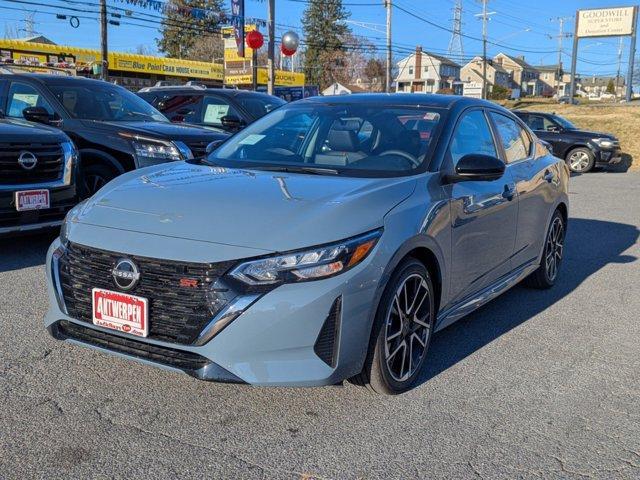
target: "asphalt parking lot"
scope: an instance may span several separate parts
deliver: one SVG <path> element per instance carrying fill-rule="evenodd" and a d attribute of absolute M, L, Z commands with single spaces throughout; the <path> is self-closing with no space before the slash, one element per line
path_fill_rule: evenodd
<path fill-rule="evenodd" d="M 377 397 L 353 385 L 316 389 L 259 388 L 207 383 L 51 340 L 42 325 L 46 305 L 43 261 L 51 236 L 27 237 L 0 242 L 0 478 L 234 478 L 640 478 L 640 174 L 598 172 L 571 179 L 571 213 L 562 276 L 550 292 L 517 288 L 435 336 L 421 386 L 399 397 Z"/>

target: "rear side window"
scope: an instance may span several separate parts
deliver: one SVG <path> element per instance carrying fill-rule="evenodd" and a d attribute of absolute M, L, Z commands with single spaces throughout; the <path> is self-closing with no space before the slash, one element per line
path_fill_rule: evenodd
<path fill-rule="evenodd" d="M 528 135 L 520 125 L 512 119 L 504 115 L 493 112 L 489 112 L 495 124 L 502 142 L 506 157 L 506 162 L 511 163 L 528 158 L 530 155 L 531 145 L 531 141 Z"/>
<path fill-rule="evenodd" d="M 46 109 L 48 113 L 52 116 L 54 115 L 54 110 L 42 95 L 35 88 L 30 85 L 22 83 L 12 82 L 8 93 L 7 116 L 15 118 L 23 118 L 23 110 L 29 107 L 41 107 Z"/>
<path fill-rule="evenodd" d="M 226 116 L 234 116 L 238 118 L 241 118 L 236 109 L 225 100 L 214 96 L 205 96 L 203 100 L 202 109 L 202 123 L 217 127 L 222 127 L 222 118 Z"/>
<path fill-rule="evenodd" d="M 481 110 L 474 110 L 464 115 L 457 125 L 456 130 L 449 147 L 449 152 L 454 165 L 464 156 L 468 154 L 480 154 L 498 157 L 491 132 L 486 118 L 484 114 Z"/>

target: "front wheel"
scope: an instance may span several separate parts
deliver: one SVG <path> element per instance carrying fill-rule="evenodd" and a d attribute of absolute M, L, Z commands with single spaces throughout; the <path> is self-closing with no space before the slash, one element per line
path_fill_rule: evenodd
<path fill-rule="evenodd" d="M 543 289 L 551 288 L 555 284 L 558 274 L 564 251 L 564 244 L 566 229 L 564 218 L 560 212 L 556 211 L 553 216 L 545 238 L 545 244 L 541 263 L 537 270 L 530 275 L 525 281 L 526 285 L 534 288 Z"/>
<path fill-rule="evenodd" d="M 383 294 L 377 311 L 369 350 L 362 373 L 354 381 L 365 385 L 377 393 L 388 394 L 398 394 L 406 391 L 414 386 L 424 365 L 431 339 L 435 319 L 433 286 L 428 271 L 422 263 L 413 258 L 408 258 L 394 272 Z"/>
<path fill-rule="evenodd" d="M 102 164 L 91 164 L 82 168 L 81 194 L 83 199 L 91 196 L 97 192 L 103 186 L 116 176 L 112 169 Z"/>
<path fill-rule="evenodd" d="M 581 147 L 571 150 L 567 156 L 567 163 L 571 171 L 575 173 L 586 173 L 593 169 L 595 162 L 595 156 L 588 148 Z"/>

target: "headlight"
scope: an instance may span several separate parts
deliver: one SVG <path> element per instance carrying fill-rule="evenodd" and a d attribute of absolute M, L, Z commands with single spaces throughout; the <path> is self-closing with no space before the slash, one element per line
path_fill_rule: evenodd
<path fill-rule="evenodd" d="M 61 147 L 63 152 L 64 160 L 63 180 L 65 185 L 70 185 L 71 183 L 74 167 L 77 162 L 79 157 L 79 153 L 74 143 L 70 141 L 66 141 L 61 143 Z"/>
<path fill-rule="evenodd" d="M 607 138 L 596 138 L 592 139 L 592 141 L 602 148 L 610 148 L 614 146 L 614 140 Z"/>
<path fill-rule="evenodd" d="M 174 142 L 131 134 L 127 132 L 121 132 L 119 135 L 130 140 L 137 160 L 140 167 L 152 165 L 160 163 L 190 159 L 194 157 L 188 147 L 181 142 Z"/>
<path fill-rule="evenodd" d="M 250 286 L 260 286 L 313 280 L 330 277 L 354 267 L 366 258 L 373 249 L 382 233 L 381 229 L 366 234 L 340 242 L 310 249 L 246 262 L 241 264 L 232 270 L 230 276 Z"/>

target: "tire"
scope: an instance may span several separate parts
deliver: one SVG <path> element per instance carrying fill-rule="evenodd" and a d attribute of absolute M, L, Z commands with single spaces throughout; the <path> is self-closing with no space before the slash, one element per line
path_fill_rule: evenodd
<path fill-rule="evenodd" d="M 434 309 L 434 292 L 432 282 L 426 267 L 416 259 L 409 257 L 397 267 L 384 291 L 377 310 L 367 355 L 362 372 L 351 380 L 355 383 L 366 386 L 375 393 L 391 395 L 402 393 L 414 387 L 424 366 L 430 344 L 435 316 Z M 398 308 L 409 311 L 409 315 L 397 315 Z M 404 301 L 403 292 L 408 293 L 408 298 L 414 297 L 414 300 Z"/>
<path fill-rule="evenodd" d="M 554 285 L 557 279 L 564 251 L 564 243 L 566 232 L 566 223 L 561 213 L 557 209 L 552 218 L 545 235 L 544 249 L 541 264 L 536 271 L 526 278 L 524 282 L 526 286 L 538 289 L 549 289 Z M 553 267 L 550 271 L 549 257 L 553 253 Z"/>
<path fill-rule="evenodd" d="M 82 199 L 88 198 L 97 192 L 104 185 L 117 176 L 113 169 L 103 164 L 94 163 L 86 166 L 81 169 L 81 180 L 80 184 L 81 186 L 80 190 Z"/>
<path fill-rule="evenodd" d="M 586 173 L 592 170 L 595 164 L 595 157 L 593 153 L 590 149 L 583 147 L 573 148 L 567 155 L 566 160 L 567 164 L 572 173 Z"/>

